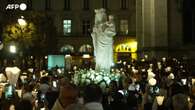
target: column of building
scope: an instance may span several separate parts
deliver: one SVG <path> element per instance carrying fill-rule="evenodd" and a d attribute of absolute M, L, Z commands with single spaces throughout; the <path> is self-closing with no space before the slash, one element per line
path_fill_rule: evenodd
<path fill-rule="evenodd" d="M 138 52 L 147 54 L 148 54 L 153 57 L 153 56 L 157 57 L 165 56 L 167 55 L 168 39 L 168 25 L 167 6 L 167 0 L 136 0 L 136 21 L 136 36 L 138 43 Z"/>

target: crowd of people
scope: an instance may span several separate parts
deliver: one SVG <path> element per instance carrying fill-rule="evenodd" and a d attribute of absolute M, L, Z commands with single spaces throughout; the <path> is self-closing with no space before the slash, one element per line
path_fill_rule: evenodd
<path fill-rule="evenodd" d="M 108 84 L 106 88 L 102 88 L 100 85 L 92 83 L 87 83 L 84 85 L 78 85 L 74 84 L 71 77 L 73 76 L 75 69 L 73 69 L 70 75 L 58 75 L 57 68 L 47 73 L 43 73 L 42 76 L 34 76 L 35 73 L 26 74 L 27 77 L 24 79 L 19 78 L 15 86 L 8 83 L 1 85 L 6 82 L 1 82 L 0 89 L 0 109 L 3 110 L 195 110 L 195 82 L 193 74 L 189 67 L 190 65 L 182 59 L 170 58 L 154 59 L 150 60 L 146 58 L 144 58 L 140 60 L 124 61 L 120 61 L 113 67 L 112 67 L 111 71 L 117 71 L 121 74 L 119 80 L 113 80 Z M 4 73 L 0 73 L 2 74 L 7 75 Z"/>

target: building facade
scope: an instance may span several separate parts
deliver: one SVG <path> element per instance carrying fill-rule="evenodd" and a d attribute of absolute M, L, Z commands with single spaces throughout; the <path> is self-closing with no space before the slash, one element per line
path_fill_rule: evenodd
<path fill-rule="evenodd" d="M 94 17 L 95 15 L 94 10 L 98 8 L 105 8 L 108 15 L 110 14 L 114 15 L 115 19 L 115 22 L 117 30 L 117 34 L 115 37 L 116 44 L 118 40 L 119 39 L 128 37 L 136 39 L 135 38 L 136 32 L 136 25 L 135 14 L 136 16 L 135 6 L 136 0 L 41 0 L 43 1 L 37 0 L 33 0 L 32 3 L 32 10 L 37 11 L 44 11 L 48 13 L 52 16 L 58 32 L 59 34 L 58 39 L 58 49 L 63 51 L 64 49 L 65 51 L 66 46 L 68 47 L 72 46 L 75 52 L 79 52 L 83 50 L 82 47 L 92 47 L 92 40 L 90 34 L 91 33 L 94 22 Z"/>
<path fill-rule="evenodd" d="M 194 41 L 195 43 L 194 28 L 195 26 L 194 21 L 195 21 L 194 16 L 194 5 L 195 5 L 193 0 L 136 0 L 136 37 L 138 41 L 138 50 L 144 53 L 150 54 L 151 56 L 155 56 L 160 57 L 164 56 L 183 57 L 183 56 L 188 57 L 193 59 L 195 54 L 195 48 Z"/>
<path fill-rule="evenodd" d="M 194 47 L 193 43 L 195 42 L 194 30 L 195 25 L 194 21 L 193 0 L 17 0 L 18 3 L 25 2 L 28 6 L 26 13 L 29 11 L 42 12 L 46 13 L 51 17 L 54 22 L 57 29 L 58 34 L 53 37 L 58 37 L 58 42 L 57 51 L 62 53 L 68 50 L 74 53 L 93 53 L 92 40 L 90 35 L 94 22 L 94 9 L 101 8 L 105 8 L 108 15 L 110 14 L 114 15 L 115 19 L 117 34 L 114 38 L 114 53 L 117 60 L 119 55 L 121 57 L 127 56 L 132 56 L 136 59 L 136 55 L 131 53 L 137 52 L 140 54 L 149 54 L 152 56 L 166 56 L 170 55 L 175 56 L 189 56 L 193 57 L 194 53 Z M 13 3 L 13 0 L 1 0 L 1 9 L 5 9 L 6 3 Z"/>

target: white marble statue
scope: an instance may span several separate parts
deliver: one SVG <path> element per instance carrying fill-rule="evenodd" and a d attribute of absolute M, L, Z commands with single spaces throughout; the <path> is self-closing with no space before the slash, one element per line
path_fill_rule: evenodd
<path fill-rule="evenodd" d="M 115 36 L 116 32 L 115 30 L 114 17 L 111 15 L 108 16 L 108 19 L 106 13 L 105 14 L 105 9 L 101 9 L 103 8 L 99 9 L 96 9 L 95 12 L 95 24 L 93 28 L 93 32 L 91 34 L 93 40 L 94 52 L 95 59 L 96 63 L 96 67 L 95 68 L 97 71 L 102 70 L 110 71 L 110 68 L 113 62 L 113 36 Z"/>

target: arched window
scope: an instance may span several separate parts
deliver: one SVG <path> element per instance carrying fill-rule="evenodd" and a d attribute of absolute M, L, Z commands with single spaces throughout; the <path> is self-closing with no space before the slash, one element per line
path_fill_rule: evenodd
<path fill-rule="evenodd" d="M 79 50 L 80 53 L 92 53 L 92 46 L 88 44 L 85 44 L 81 46 Z"/>
<path fill-rule="evenodd" d="M 74 47 L 71 45 L 65 45 L 61 47 L 60 50 L 61 53 L 73 53 L 74 51 Z"/>

